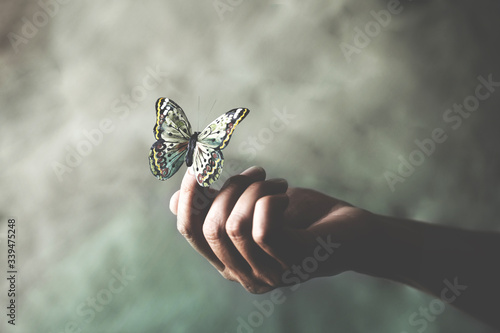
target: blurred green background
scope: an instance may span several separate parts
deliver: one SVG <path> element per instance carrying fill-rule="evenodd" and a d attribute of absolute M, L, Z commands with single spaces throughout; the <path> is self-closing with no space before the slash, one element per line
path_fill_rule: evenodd
<path fill-rule="evenodd" d="M 0 5 L 0 137 L 1 151 L 0 236 L 2 275 L 6 274 L 7 218 L 17 220 L 18 304 L 16 326 L 6 325 L 6 310 L 1 311 L 0 332 L 237 332 L 242 320 L 257 320 L 255 301 L 264 302 L 270 295 L 250 295 L 237 284 L 224 280 L 177 232 L 174 217 L 167 208 L 170 197 L 179 187 L 185 167 L 168 182 L 160 182 L 150 174 L 147 155 L 153 141 L 154 103 L 159 96 L 168 96 L 184 108 L 194 128 L 199 130 L 219 115 L 235 107 L 248 107 L 252 112 L 239 127 L 224 154 L 226 159 L 224 179 L 253 165 L 265 166 L 269 177 L 285 177 L 292 186 L 311 187 L 375 212 L 474 229 L 498 230 L 499 175 L 498 138 L 500 91 L 492 93 L 454 129 L 443 117 L 447 110 L 474 94 L 480 76 L 500 81 L 498 37 L 500 5 L 491 1 L 400 1 L 338 2 L 285 0 L 279 1 L 135 1 L 3 0 Z M 410 325 L 409 316 L 430 304 L 432 297 L 391 282 L 348 273 L 332 278 L 317 279 L 302 285 L 296 292 L 286 292 L 286 301 L 279 305 L 254 328 L 240 328 L 241 332 L 416 332 L 424 326 Z M 435 128 L 442 128 L 448 137 L 407 176 L 391 188 L 386 179 L 387 172 L 397 173 L 400 163 L 418 148 L 414 140 L 428 139 Z M 493 332 L 485 326 L 447 305 L 444 312 L 425 325 L 424 332 Z M 0 283 L 0 301 L 5 310 L 7 282 L 3 277 Z"/>

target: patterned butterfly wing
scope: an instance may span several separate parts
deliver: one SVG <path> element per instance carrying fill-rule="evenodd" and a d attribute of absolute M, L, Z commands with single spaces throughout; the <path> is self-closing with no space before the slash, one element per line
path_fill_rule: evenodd
<path fill-rule="evenodd" d="M 149 156 L 150 168 L 154 176 L 161 180 L 166 180 L 173 176 L 183 164 L 187 150 L 188 142 L 178 143 L 170 143 L 165 140 L 161 139 L 152 144 Z"/>
<path fill-rule="evenodd" d="M 238 108 L 237 109 L 233 109 L 220 116 L 207 126 L 198 136 L 198 141 L 207 147 L 215 149 L 216 148 L 222 150 L 227 146 L 235 128 L 250 112 L 247 108 Z"/>
<path fill-rule="evenodd" d="M 205 145 L 201 142 L 197 142 L 196 147 L 194 151 L 193 158 L 193 162 L 191 169 L 193 172 L 199 185 L 203 187 L 208 187 L 217 180 L 222 172 L 222 169 L 224 161 L 222 152 L 218 149 L 214 149 Z"/>
<path fill-rule="evenodd" d="M 156 103 L 156 111 L 157 119 L 153 131 L 156 139 L 158 140 L 162 138 L 168 141 L 176 142 L 189 140 L 191 136 L 191 126 L 182 108 L 176 103 L 174 101 L 167 98 L 159 98 Z"/>
<path fill-rule="evenodd" d="M 237 108 L 229 111 L 219 117 L 207 126 L 198 136 L 198 141 L 194 152 L 192 169 L 200 186 L 208 187 L 218 179 L 222 171 L 224 160 L 221 150 L 227 146 L 235 128 L 248 114 L 249 110 L 245 108 Z"/>
<path fill-rule="evenodd" d="M 166 98 L 159 98 L 156 104 L 156 109 L 157 119 L 153 131 L 157 141 L 152 145 L 149 156 L 150 168 L 154 176 L 161 180 L 166 180 L 173 176 L 184 162 L 184 158 L 187 151 L 188 143 L 191 136 L 191 126 L 182 108 L 173 101 Z"/>

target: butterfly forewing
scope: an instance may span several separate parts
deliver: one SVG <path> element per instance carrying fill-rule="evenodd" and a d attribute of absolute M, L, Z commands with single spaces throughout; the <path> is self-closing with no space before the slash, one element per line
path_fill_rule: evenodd
<path fill-rule="evenodd" d="M 215 148 L 224 149 L 227 145 L 233 133 L 235 127 L 246 117 L 249 112 L 249 110 L 245 108 L 236 108 L 238 109 L 233 109 L 220 116 L 207 126 L 198 136 L 198 141 L 211 148 Z"/>
<path fill-rule="evenodd" d="M 156 124 L 153 130 L 156 138 L 157 139 L 163 138 L 165 140 L 172 142 L 179 142 L 188 141 L 191 136 L 191 126 L 182 108 L 173 101 L 167 98 L 159 98 L 156 103 L 156 113 L 157 117 Z"/>

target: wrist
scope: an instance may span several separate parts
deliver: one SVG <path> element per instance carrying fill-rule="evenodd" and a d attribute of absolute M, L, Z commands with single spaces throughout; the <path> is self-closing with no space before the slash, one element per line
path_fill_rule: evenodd
<path fill-rule="evenodd" d="M 354 271 L 364 274 L 388 279 L 415 286 L 421 266 L 421 259 L 422 243 L 423 237 L 420 228 L 415 227 L 417 222 L 393 218 L 375 214 L 371 214 L 367 222 L 369 225 L 369 232 L 363 240 L 357 247 Z"/>

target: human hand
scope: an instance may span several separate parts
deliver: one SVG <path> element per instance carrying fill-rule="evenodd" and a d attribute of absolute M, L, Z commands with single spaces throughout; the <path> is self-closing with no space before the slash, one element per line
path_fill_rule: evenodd
<path fill-rule="evenodd" d="M 196 250 L 206 258 L 226 279 L 237 281 L 251 293 L 263 293 L 278 287 L 303 282 L 313 277 L 334 275 L 354 268 L 360 255 L 360 246 L 370 234 L 370 213 L 324 194 L 312 190 L 299 188 L 290 188 L 284 179 L 265 180 L 265 170 L 253 167 L 229 179 L 219 191 L 200 187 L 193 176 L 186 171 L 180 190 L 173 195 L 170 202 L 170 210 L 178 216 L 177 225 L 180 232 Z"/>

